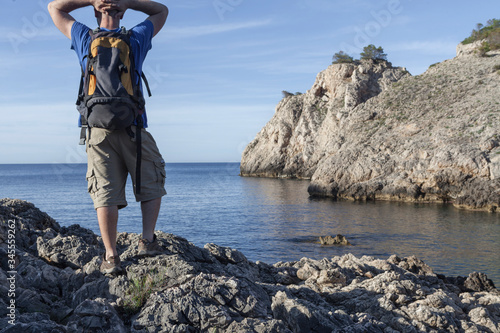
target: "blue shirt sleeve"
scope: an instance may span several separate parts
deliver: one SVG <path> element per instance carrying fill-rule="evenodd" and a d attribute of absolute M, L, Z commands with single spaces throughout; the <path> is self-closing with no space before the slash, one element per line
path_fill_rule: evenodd
<path fill-rule="evenodd" d="M 154 31 L 154 27 L 152 22 L 146 19 L 145 21 L 137 25 L 131 29 L 131 48 L 135 58 L 136 69 L 140 73 L 142 73 L 142 66 L 148 52 L 152 47 L 152 40 Z"/>
<path fill-rule="evenodd" d="M 88 55 L 88 49 L 90 41 L 90 36 L 89 32 L 90 28 L 83 24 L 75 21 L 72 26 L 71 31 L 71 48 L 77 53 L 78 60 L 83 72 L 85 70 L 86 60 L 85 56 Z M 78 126 L 81 127 L 82 125 L 81 121 L 81 117 L 79 115 L 78 120 Z"/>
<path fill-rule="evenodd" d="M 89 33 L 90 29 L 89 27 L 79 22 L 75 21 L 72 26 L 71 33 L 71 47 L 76 53 L 81 67 L 85 68 L 84 58 L 88 54 L 88 50 L 91 37 Z"/>

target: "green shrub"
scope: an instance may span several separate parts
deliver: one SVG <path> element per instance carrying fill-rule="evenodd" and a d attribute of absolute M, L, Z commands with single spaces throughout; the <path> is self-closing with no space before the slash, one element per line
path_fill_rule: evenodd
<path fill-rule="evenodd" d="M 495 50 L 500 49 L 500 28 L 495 29 L 497 30 L 491 31 L 491 32 L 488 36 L 488 42 L 490 43 L 492 51 L 493 50 Z"/>
<path fill-rule="evenodd" d="M 471 35 L 462 41 L 462 44 L 469 44 L 480 40 L 484 40 L 488 43 L 487 47 L 483 44 L 479 52 L 484 55 L 488 51 L 492 50 L 500 49 L 500 20 L 496 19 L 488 20 L 487 25 L 477 24 L 477 28 L 472 31 Z M 489 50 L 484 52 L 487 48 Z"/>
<path fill-rule="evenodd" d="M 343 51 L 341 51 L 339 52 L 334 54 L 332 62 L 332 64 L 347 63 L 353 63 L 354 61 L 354 59 Z"/>
<path fill-rule="evenodd" d="M 385 54 L 383 48 L 379 46 L 379 47 L 374 46 L 376 45 L 371 44 L 363 48 L 363 52 L 361 54 L 360 52 L 361 59 L 371 59 L 375 61 L 382 60 L 388 61 L 387 60 L 387 54 Z"/>
<path fill-rule="evenodd" d="M 158 272 L 151 270 L 149 274 L 144 275 L 138 278 L 134 278 L 130 280 L 130 285 L 128 291 L 127 296 L 124 301 L 124 308 L 125 312 L 133 314 L 137 312 L 145 303 L 153 291 L 159 290 L 165 283 L 165 272 Z"/>
<path fill-rule="evenodd" d="M 294 96 L 294 94 L 288 91 L 284 90 L 282 92 L 283 98 L 288 98 L 286 97 Z"/>
<path fill-rule="evenodd" d="M 486 53 L 490 51 L 491 51 L 491 47 L 489 43 L 486 41 L 481 44 L 481 45 L 478 49 L 479 54 L 481 57 L 485 57 L 487 56 Z"/>

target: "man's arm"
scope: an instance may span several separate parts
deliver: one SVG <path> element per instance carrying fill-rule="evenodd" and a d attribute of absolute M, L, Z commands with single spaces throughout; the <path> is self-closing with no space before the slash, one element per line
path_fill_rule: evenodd
<path fill-rule="evenodd" d="M 164 25 L 167 18 L 169 12 L 167 7 L 159 2 L 148 0 L 119 0 L 117 4 L 118 8 L 118 15 L 121 19 L 127 9 L 130 9 L 142 12 L 150 16 L 146 19 L 152 22 L 154 27 L 154 31 L 153 36 L 154 36 L 161 30 Z"/>
<path fill-rule="evenodd" d="M 54 0 L 48 4 L 48 11 L 56 27 L 67 37 L 71 40 L 71 29 L 75 20 L 69 13 L 77 9 L 92 5 L 97 11 L 106 12 L 117 9 L 117 2 L 120 0 Z"/>

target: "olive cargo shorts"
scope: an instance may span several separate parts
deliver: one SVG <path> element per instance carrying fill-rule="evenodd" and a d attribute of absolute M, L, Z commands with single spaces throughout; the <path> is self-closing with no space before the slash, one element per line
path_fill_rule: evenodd
<path fill-rule="evenodd" d="M 166 194 L 165 187 L 165 163 L 151 134 L 142 128 L 142 144 L 141 189 L 140 194 L 136 194 L 135 185 L 136 155 L 137 145 L 125 130 L 117 130 L 113 131 L 99 128 L 90 128 L 87 137 L 87 146 L 88 166 L 87 171 L 88 191 L 94 203 L 94 208 L 116 206 L 123 208 L 127 206 L 125 190 L 128 173 L 132 179 L 136 201 L 148 201 L 161 197 Z"/>

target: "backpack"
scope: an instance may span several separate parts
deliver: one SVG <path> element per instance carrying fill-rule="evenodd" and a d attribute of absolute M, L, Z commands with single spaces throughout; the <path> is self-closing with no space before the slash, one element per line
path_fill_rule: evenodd
<path fill-rule="evenodd" d="M 136 72 L 134 59 L 130 46 L 130 38 L 131 32 L 122 27 L 120 32 L 99 30 L 99 28 L 89 31 L 91 38 L 85 71 L 82 67 L 82 73 L 77 103 L 77 108 L 81 116 L 82 129 L 80 139 L 80 144 L 85 145 L 86 128 L 91 127 L 105 128 L 111 130 L 126 130 L 129 135 L 137 141 L 136 194 L 140 193 L 141 134 L 140 130 L 143 126 L 143 117 L 145 101 L 140 88 L 141 77 L 144 81 L 150 97 L 151 93 L 145 74 Z M 131 130 L 131 125 L 137 125 L 137 130 L 135 134 Z M 135 79 L 135 73 L 139 79 L 138 85 Z"/>

